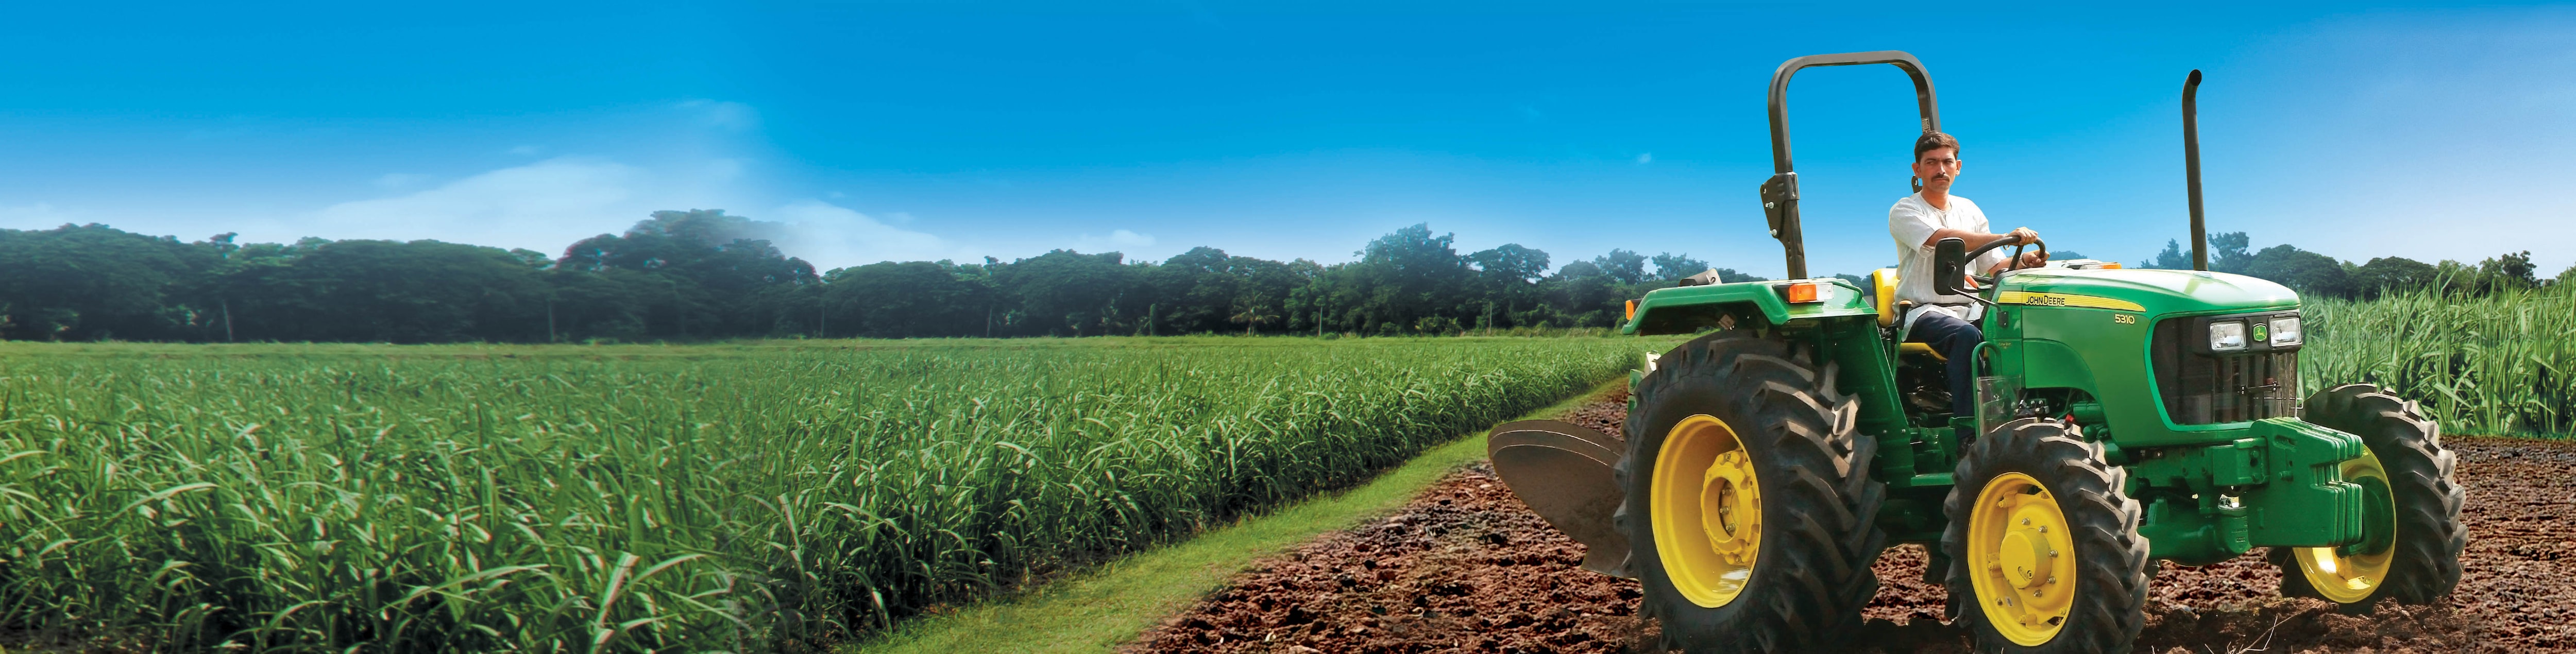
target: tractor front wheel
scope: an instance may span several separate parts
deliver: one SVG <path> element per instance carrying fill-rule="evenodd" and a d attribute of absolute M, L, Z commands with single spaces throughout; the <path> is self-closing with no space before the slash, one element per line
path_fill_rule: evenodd
<path fill-rule="evenodd" d="M 1947 578 L 1954 622 L 1968 627 L 1980 652 L 2100 653 L 2129 651 L 2143 627 L 2149 542 L 2138 535 L 2140 505 L 2124 495 L 2125 469 L 2106 464 L 2099 444 L 2085 442 L 2073 426 L 2054 420 L 2025 418 L 2001 425 L 1969 446 L 1958 463 L 1945 509 L 1949 523 L 1941 543 L 1951 562 Z"/>
<path fill-rule="evenodd" d="M 2282 569 L 2281 593 L 2290 597 L 2314 597 L 2338 603 L 2341 613 L 2364 614 L 2385 597 L 2407 604 L 2431 604 L 2452 591 L 2462 575 L 2460 557 L 2468 536 L 2460 518 L 2466 492 L 2454 482 L 2454 455 L 2439 445 L 2437 424 L 2421 415 L 2416 403 L 2398 398 L 2370 384 L 2347 384 L 2324 389 L 2306 401 L 2305 421 L 2359 436 L 2366 447 L 2365 455 L 2342 464 L 2343 479 L 2364 487 L 2364 542 L 2342 547 L 2271 548 L 2270 560 Z"/>
<path fill-rule="evenodd" d="M 1833 364 L 1817 365 L 1796 343 L 1747 330 L 1726 330 L 1694 340 L 1666 354 L 1635 389 L 1637 404 L 1626 425 L 1630 450 L 1614 471 L 1627 493 L 1614 518 L 1630 542 L 1629 565 L 1643 584 L 1642 614 L 1659 619 L 1665 647 L 1696 653 L 1836 651 L 1858 631 L 1861 610 L 1878 588 L 1870 565 L 1885 545 L 1874 521 L 1885 491 L 1869 474 L 1876 441 L 1856 434 L 1857 401 L 1835 391 Z"/>

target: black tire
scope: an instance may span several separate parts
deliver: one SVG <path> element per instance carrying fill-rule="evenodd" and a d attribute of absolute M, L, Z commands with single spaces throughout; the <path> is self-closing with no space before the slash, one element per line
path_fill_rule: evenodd
<path fill-rule="evenodd" d="M 1856 433 L 1857 401 L 1834 390 L 1834 365 L 1814 363 L 1803 346 L 1750 330 L 1725 330 L 1696 339 L 1667 353 L 1635 389 L 1637 402 L 1626 424 L 1630 450 L 1614 470 L 1627 495 L 1614 519 L 1631 543 L 1630 565 L 1643 584 L 1642 615 L 1660 619 L 1663 646 L 1694 653 L 1839 651 L 1858 631 L 1861 611 L 1879 587 L 1871 566 L 1886 544 L 1874 521 L 1886 491 L 1869 475 L 1877 443 Z M 1694 604 L 1677 590 L 1658 553 L 1651 512 L 1651 479 L 1658 454 L 1677 423 L 1698 413 L 1715 417 L 1733 428 L 1756 472 L 1762 539 L 1742 592 L 1715 609 Z"/>
<path fill-rule="evenodd" d="M 2401 399 L 2372 384 L 2346 384 L 2322 390 L 2306 401 L 2303 420 L 2358 436 L 2388 474 L 2391 495 L 2396 507 L 2394 553 L 2386 579 L 2363 601 L 2337 604 L 2340 613 L 2367 615 L 2380 600 L 2392 598 L 2407 605 L 2435 604 L 2453 591 L 2463 573 L 2460 558 L 2467 541 L 2467 530 L 2460 520 L 2466 492 L 2454 479 L 2455 456 L 2439 444 L 2438 424 L 2422 415 L 2416 402 Z M 2285 596 L 2329 599 L 2317 591 L 2287 548 L 2272 548 L 2268 555 L 2273 564 L 2282 568 L 2281 594 Z"/>
<path fill-rule="evenodd" d="M 1979 652 L 2112 653 L 2130 652 L 2144 625 L 2144 608 L 2148 588 L 2149 542 L 2135 531 L 2142 517 L 2139 503 L 2125 495 L 2126 469 L 2106 464 L 2100 445 L 2083 440 L 2079 429 L 2056 420 L 2025 418 L 2003 424 L 1967 447 L 1954 471 L 1955 484 L 1943 507 L 1949 523 L 1941 543 L 1951 562 L 1947 580 L 1953 624 L 1967 627 Z M 2069 612 L 2059 630 L 2046 641 L 2030 647 L 2014 643 L 1995 628 L 1975 592 L 1967 540 L 1973 506 L 1990 481 L 2012 471 L 2030 476 L 2053 497 L 2069 528 L 2076 578 Z"/>

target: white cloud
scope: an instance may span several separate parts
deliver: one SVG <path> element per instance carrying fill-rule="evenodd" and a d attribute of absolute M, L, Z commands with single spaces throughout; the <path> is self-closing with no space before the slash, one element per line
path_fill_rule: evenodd
<path fill-rule="evenodd" d="M 634 189 L 644 180 L 644 170 L 606 161 L 559 158 L 525 166 L 494 170 L 407 195 L 335 204 L 314 214 L 319 232 L 330 238 L 432 239 L 489 245 L 531 247 L 541 243 L 556 249 L 583 235 L 612 231 L 643 216 L 620 209 L 636 196 Z M 531 232 L 549 235 L 531 240 Z"/>
<path fill-rule="evenodd" d="M 821 270 L 887 261 L 925 261 L 945 259 L 962 262 L 979 262 L 981 257 L 956 243 L 932 234 L 898 228 L 860 212 L 817 200 L 806 200 L 781 207 L 760 219 L 785 223 L 787 235 L 774 243 L 785 253 L 805 259 Z"/>
<path fill-rule="evenodd" d="M 533 145 L 521 145 L 510 148 L 506 153 L 521 156 L 534 156 L 542 153 L 543 150 L 541 146 Z"/>
<path fill-rule="evenodd" d="M 1080 235 L 1075 239 L 1074 250 L 1084 252 L 1122 251 L 1134 255 L 1133 249 L 1149 247 L 1155 244 L 1156 240 L 1153 236 L 1138 233 L 1124 229 L 1113 230 L 1107 237 L 1097 237 L 1087 234 Z"/>
<path fill-rule="evenodd" d="M 825 269 L 886 261 L 940 260 L 980 261 L 980 255 L 936 235 L 892 226 L 916 221 L 908 214 L 894 213 L 884 220 L 818 200 L 798 201 L 763 213 L 731 188 L 745 173 L 745 163 L 737 159 L 710 159 L 650 169 L 599 158 L 561 157 L 526 165 L 490 171 L 403 195 L 336 204 L 307 216 L 301 224 L 278 225 L 279 230 L 335 238 L 429 239 L 503 247 L 523 247 L 552 253 L 577 240 L 602 233 L 618 233 L 657 210 L 724 208 L 756 220 L 783 224 L 780 233 L 766 236 L 781 250 Z M 1112 238 L 1137 238 L 1122 231 Z"/>
<path fill-rule="evenodd" d="M 1653 162 L 1653 156 L 1651 152 L 1647 153 L 1642 153 L 1637 156 L 1635 160 L 1636 164 L 1649 164 Z"/>
<path fill-rule="evenodd" d="M 57 209 L 49 203 L 38 202 L 32 204 L 16 206 L 0 206 L 0 226 L 28 229 L 49 229 L 67 223 L 78 223 L 74 215 Z"/>
<path fill-rule="evenodd" d="M 618 233 L 657 210 L 744 207 L 729 186 L 743 173 L 740 161 L 719 158 L 653 170 L 600 158 L 560 157 L 521 166 L 497 169 L 391 197 L 344 202 L 308 214 L 244 229 L 246 238 L 285 239 L 308 235 L 334 239 L 370 238 L 400 240 L 426 239 L 554 252 L 579 239 L 603 233 Z M 427 177 L 389 175 L 378 180 L 379 185 L 422 183 Z"/>

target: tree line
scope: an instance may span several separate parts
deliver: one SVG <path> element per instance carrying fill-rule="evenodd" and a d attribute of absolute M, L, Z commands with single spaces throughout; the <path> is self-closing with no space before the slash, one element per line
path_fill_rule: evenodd
<path fill-rule="evenodd" d="M 2428 291 L 2449 296 L 2473 296 L 2576 282 L 2576 265 L 2550 278 L 2540 278 L 2527 250 L 2503 254 L 2470 264 L 2445 259 L 2431 264 L 2401 257 L 2379 257 L 2357 264 L 2284 244 L 2250 251 L 2250 239 L 2244 231 L 2209 235 L 2210 270 L 2258 277 L 2286 285 L 2306 295 L 2368 300 L 2390 292 Z M 2191 255 L 2175 240 L 2171 240 L 2155 258 L 2138 264 L 2141 268 L 2192 269 Z"/>
<path fill-rule="evenodd" d="M 1402 335 L 1613 327 L 1622 319 L 1622 302 L 1712 267 L 1686 254 L 1645 255 L 1622 249 L 1556 266 L 1548 252 L 1516 244 L 1460 253 L 1453 239 L 1420 223 L 1371 240 L 1350 262 L 1272 261 L 1201 246 L 1159 262 L 1062 249 L 1018 260 L 885 262 L 820 271 L 759 237 L 779 227 L 717 210 L 659 211 L 622 233 L 581 239 L 559 255 L 434 241 L 304 239 L 294 243 L 236 243 L 232 233 L 190 243 L 91 224 L 44 230 L 0 230 L 0 338 L 28 340 L 443 342 L 555 342 L 700 340 L 749 337 L 988 337 L 1192 334 L 1196 333 Z M 2369 298 L 2386 289 L 2434 288 L 2462 294 L 2541 285 L 2525 251 L 2470 264 L 2379 258 L 2357 265 L 2284 245 L 2249 252 L 2245 233 L 2215 234 L 2213 269 L 2273 279 L 2314 294 Z M 2171 241 L 2146 267 L 2189 268 L 2189 258 Z M 1718 267 L 1723 282 L 1763 279 Z"/>
<path fill-rule="evenodd" d="M 1624 249 L 1552 268 L 1549 253 L 1516 244 L 1461 254 L 1451 236 L 1415 224 L 1369 242 L 1353 262 L 1271 261 L 1202 246 L 1162 261 L 1129 261 L 1121 254 L 1058 250 L 1019 260 L 887 262 L 822 271 L 755 236 L 779 227 L 717 210 L 660 211 L 623 233 L 582 239 L 559 255 L 434 241 L 304 239 L 291 244 L 237 243 L 230 233 L 191 243 L 91 224 L 44 230 L 0 230 L 0 339 L 33 340 L 444 342 L 555 342 L 696 340 L 749 337 L 989 337 L 1216 333 L 1453 334 L 1467 331 L 1615 326 L 1623 301 L 1710 267 L 1686 254 L 1645 256 Z M 1761 279 L 1720 268 L 1728 282 Z"/>

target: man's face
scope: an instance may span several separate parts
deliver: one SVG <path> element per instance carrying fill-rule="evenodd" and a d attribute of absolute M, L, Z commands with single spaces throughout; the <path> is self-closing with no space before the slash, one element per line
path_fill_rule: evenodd
<path fill-rule="evenodd" d="M 1917 156 L 1912 165 L 1913 175 L 1922 180 L 1925 192 L 1947 194 L 1954 180 L 1961 170 L 1961 162 L 1957 157 L 1955 148 L 1943 147 L 1926 151 Z"/>

